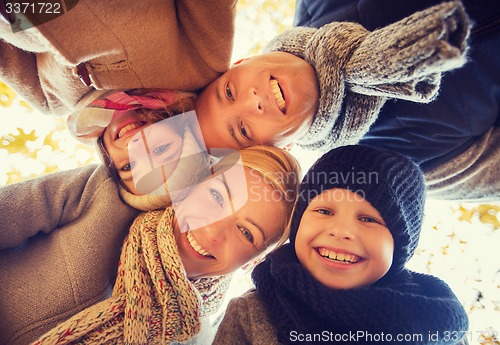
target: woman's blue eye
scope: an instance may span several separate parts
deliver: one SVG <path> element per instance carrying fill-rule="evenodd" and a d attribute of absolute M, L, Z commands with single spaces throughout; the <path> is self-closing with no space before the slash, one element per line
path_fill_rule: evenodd
<path fill-rule="evenodd" d="M 162 145 L 158 147 L 153 150 L 152 149 L 152 153 L 156 154 L 160 154 L 165 152 L 168 149 L 169 145 L 170 144 L 166 144 Z"/>
<path fill-rule="evenodd" d="M 135 166 L 135 162 L 130 162 L 124 165 L 119 169 L 122 171 L 131 171 Z"/>
<path fill-rule="evenodd" d="M 247 229 L 241 226 L 237 226 L 239 231 L 244 235 L 249 242 L 254 243 L 254 238 L 251 232 Z"/>
<path fill-rule="evenodd" d="M 222 207 L 223 207 L 223 202 L 224 200 L 222 196 L 218 191 L 214 189 L 210 189 L 210 193 L 211 193 L 215 201 Z"/>
<path fill-rule="evenodd" d="M 230 100 L 234 100 L 234 97 L 230 88 L 228 84 L 226 84 L 226 88 L 225 89 L 226 95 Z"/>

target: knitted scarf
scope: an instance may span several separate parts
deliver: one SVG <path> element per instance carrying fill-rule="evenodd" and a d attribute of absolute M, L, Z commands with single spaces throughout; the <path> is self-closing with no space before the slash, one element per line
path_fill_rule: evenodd
<path fill-rule="evenodd" d="M 321 334 L 324 330 L 336 334 L 357 334 L 360 330 L 365 336 L 357 339 L 359 344 L 386 343 L 382 341 L 370 340 L 369 335 L 391 334 L 396 339 L 397 334 L 422 334 L 422 340 L 414 339 L 407 343 L 416 344 L 449 343 L 444 336 L 445 331 L 455 332 L 466 331 L 468 327 L 468 320 L 464 309 L 449 287 L 442 281 L 435 277 L 406 270 L 389 280 L 384 278 L 372 286 L 347 290 L 334 290 L 326 287 L 313 278 L 297 259 L 292 245 L 287 244 L 267 257 L 265 261 L 256 267 L 252 275 L 258 293 L 277 331 L 278 340 L 282 343 L 291 343 L 290 332 L 295 331 L 300 334 Z M 439 341 L 429 340 L 429 331 L 432 335 L 439 331 Z"/>
<path fill-rule="evenodd" d="M 172 341 L 185 341 L 200 331 L 200 301 L 194 286 L 187 278 L 179 255 L 172 228 L 173 210 L 170 206 L 166 210 L 143 213 L 136 218 L 131 228 L 122 250 L 116 283 L 111 297 L 81 312 L 42 336 L 35 344 L 101 344 L 105 343 L 124 344 L 168 343 Z"/>
<path fill-rule="evenodd" d="M 347 22 L 333 22 L 320 28 L 297 27 L 284 32 L 271 41 L 266 47 L 266 52 L 279 51 L 293 54 L 307 61 L 315 69 L 320 91 L 319 107 L 310 128 L 296 143 L 302 147 L 314 150 L 327 151 L 335 147 L 357 143 L 366 133 L 377 117 L 381 108 L 388 98 L 393 98 L 425 103 L 432 101 L 438 94 L 442 72 L 460 67 L 466 62 L 467 39 L 469 31 L 469 21 L 462 4 L 458 0 L 440 4 L 414 14 L 395 23 L 371 32 L 359 24 Z"/>

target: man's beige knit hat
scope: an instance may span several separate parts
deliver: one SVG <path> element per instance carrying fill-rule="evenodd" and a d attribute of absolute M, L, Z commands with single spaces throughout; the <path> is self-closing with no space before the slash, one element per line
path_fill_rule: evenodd
<path fill-rule="evenodd" d="M 357 143 L 368 130 L 377 117 L 382 106 L 389 97 L 424 103 L 430 102 L 437 97 L 442 73 L 462 66 L 466 60 L 467 40 L 469 33 L 469 20 L 461 2 L 452 1 L 444 3 L 416 13 L 400 21 L 380 29 L 370 32 L 359 24 L 347 22 L 334 22 L 317 29 L 313 28 L 297 27 L 281 34 L 268 44 L 266 51 L 278 51 L 291 53 L 309 62 L 315 69 L 320 88 L 320 104 L 312 124 L 307 133 L 298 140 L 297 144 L 308 149 L 327 151 L 335 147 Z"/>

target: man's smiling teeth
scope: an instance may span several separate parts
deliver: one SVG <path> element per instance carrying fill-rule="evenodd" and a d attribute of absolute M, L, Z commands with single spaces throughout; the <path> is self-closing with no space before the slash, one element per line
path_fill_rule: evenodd
<path fill-rule="evenodd" d="M 360 257 L 353 254 L 338 253 L 334 251 L 326 249 L 327 248 L 319 248 L 319 254 L 323 257 L 331 260 L 349 263 L 354 263 L 358 262 L 361 258 Z"/>
<path fill-rule="evenodd" d="M 204 256 L 208 256 L 213 257 L 212 255 L 201 247 L 192 236 L 190 232 L 187 233 L 187 238 L 192 248 L 198 253 Z"/>
<path fill-rule="evenodd" d="M 142 126 L 145 123 L 141 121 L 138 122 L 134 123 L 131 123 L 125 126 L 120 130 L 118 134 L 118 138 L 120 138 L 128 132 Z"/>
<path fill-rule="evenodd" d="M 284 113 L 286 112 L 286 103 L 285 101 L 278 82 L 276 79 L 270 79 L 270 81 L 271 89 L 274 95 L 275 100 L 280 110 Z"/>

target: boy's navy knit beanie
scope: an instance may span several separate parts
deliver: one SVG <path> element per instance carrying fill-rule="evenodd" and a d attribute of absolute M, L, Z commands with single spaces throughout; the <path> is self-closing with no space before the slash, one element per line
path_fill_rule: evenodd
<path fill-rule="evenodd" d="M 407 158 L 392 151 L 385 151 L 362 145 L 352 145 L 333 149 L 321 157 L 310 169 L 304 177 L 300 188 L 300 192 L 292 219 L 291 225 L 290 242 L 294 244 L 301 217 L 312 199 L 324 191 L 334 188 L 347 189 L 357 193 L 363 197 L 380 213 L 393 237 L 394 241 L 394 252 L 393 263 L 390 269 L 391 274 L 400 272 L 408 260 L 412 257 L 418 242 L 422 224 L 425 195 L 425 190 L 423 174 L 418 166 Z"/>

